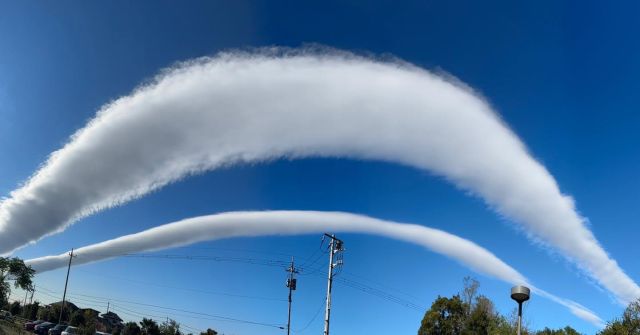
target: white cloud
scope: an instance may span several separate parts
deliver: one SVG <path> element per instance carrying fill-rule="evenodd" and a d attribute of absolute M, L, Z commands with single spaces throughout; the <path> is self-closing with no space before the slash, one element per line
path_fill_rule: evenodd
<path fill-rule="evenodd" d="M 339 212 L 294 211 L 267 211 L 263 212 L 232 212 L 186 219 L 149 229 L 144 231 L 76 249 L 73 253 L 78 256 L 74 261 L 74 266 L 112 258 L 125 254 L 166 249 L 205 241 L 236 237 L 279 235 L 294 235 L 330 232 L 356 232 L 383 236 L 419 245 L 457 261 L 479 273 L 516 285 L 522 284 L 530 286 L 538 294 L 568 308 L 575 315 L 601 328 L 603 322 L 595 313 L 572 301 L 558 297 L 532 286 L 524 276 L 486 249 L 470 241 L 443 231 L 419 225 L 392 222 L 354 214 Z M 53 256 L 47 256 L 25 261 L 39 273 L 67 266 L 68 257 L 67 253 Z"/>
<path fill-rule="evenodd" d="M 90 123 L 74 135 L 68 144 L 54 154 L 29 181 L 0 204 L 0 253 L 8 252 L 50 234 L 64 230 L 66 226 L 87 215 L 129 201 L 186 176 L 226 165 L 283 158 L 332 157 L 388 161 L 429 171 L 482 198 L 494 209 L 522 226 L 531 238 L 551 246 L 577 265 L 623 302 L 640 296 L 640 288 L 603 249 L 576 210 L 571 198 L 561 193 L 555 180 L 545 168 L 529 155 L 524 145 L 503 123 L 486 102 L 467 88 L 424 70 L 404 64 L 379 62 L 346 54 L 282 53 L 241 54 L 231 53 L 192 62 L 165 72 L 152 83 L 104 107 Z"/>

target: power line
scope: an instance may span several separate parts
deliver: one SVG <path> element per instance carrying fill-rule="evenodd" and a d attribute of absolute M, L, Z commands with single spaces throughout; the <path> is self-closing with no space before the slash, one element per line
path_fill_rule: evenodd
<path fill-rule="evenodd" d="M 415 303 L 406 299 L 393 295 L 393 294 L 380 289 L 375 288 L 359 282 L 342 277 L 334 278 L 334 280 L 340 284 L 380 298 L 386 301 L 394 303 L 404 307 L 416 310 L 422 313 L 427 307 Z M 327 277 L 327 272 L 322 271 L 318 270 L 317 272 L 305 273 L 301 273 L 307 275 L 313 275 L 321 277 Z"/>
<path fill-rule="evenodd" d="M 315 320 L 322 310 L 326 302 L 326 297 L 318 307 L 316 311 L 313 316 L 303 328 L 297 330 L 293 330 L 295 334 L 296 333 L 301 333 L 305 331 Z"/>
<path fill-rule="evenodd" d="M 230 293 L 215 291 L 210 291 L 190 288 L 186 288 L 167 285 L 154 283 L 153 282 L 145 281 L 107 274 L 99 274 L 91 272 L 84 270 L 76 270 L 78 271 L 97 276 L 102 277 L 107 277 L 130 282 L 136 283 L 147 286 L 153 286 L 172 289 L 215 295 L 220 295 L 232 297 L 251 299 L 262 300 L 278 301 L 285 302 L 285 299 L 269 297 L 259 296 L 244 295 L 240 294 Z"/>
<path fill-rule="evenodd" d="M 195 261 L 197 260 L 239 262 L 247 264 L 262 265 L 272 266 L 285 268 L 289 265 L 288 262 L 278 260 L 234 257 L 212 256 L 166 254 L 162 255 L 146 254 L 123 254 L 124 257 L 150 259 L 171 259 Z M 354 280 L 345 278 L 335 278 L 341 284 L 382 299 L 399 305 L 408 308 L 423 312 L 426 307 L 400 297 L 381 289 L 372 287 Z M 306 266 L 306 268 L 300 267 L 301 274 L 306 275 L 316 275 L 327 276 L 327 272 L 318 267 L 314 268 L 310 267 L 314 264 L 322 257 L 324 253 L 320 253 L 313 262 Z M 209 292 L 212 294 L 217 294 L 267 300 L 282 301 L 282 299 L 261 297 L 255 297 L 213 292 Z M 166 285 L 143 282 L 147 285 L 153 285 L 161 287 Z M 136 280 L 120 278 L 121 279 L 135 282 Z M 186 290 L 199 291 L 192 289 L 184 289 Z M 341 273 L 337 272 L 334 277 Z M 350 272 L 349 275 L 356 276 Z M 110 275 L 104 275 L 106 276 L 117 277 Z M 318 250 L 311 255 L 316 254 Z"/>
<path fill-rule="evenodd" d="M 101 299 L 105 301 L 113 301 L 128 304 L 151 307 L 159 308 L 164 310 L 168 310 L 186 313 L 219 319 L 219 320 L 226 321 L 249 324 L 258 325 L 268 327 L 272 327 L 282 329 L 284 329 L 284 327 L 278 324 L 259 322 L 224 316 L 199 312 L 192 311 L 176 308 L 144 303 L 121 299 L 111 298 L 102 297 L 84 294 L 75 293 L 70 295 L 93 298 L 97 299 Z"/>

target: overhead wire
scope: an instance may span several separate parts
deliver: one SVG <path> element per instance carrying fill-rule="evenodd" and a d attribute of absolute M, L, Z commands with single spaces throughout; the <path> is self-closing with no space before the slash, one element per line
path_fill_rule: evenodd
<path fill-rule="evenodd" d="M 206 313 L 191 311 L 183 309 L 164 306 L 139 302 L 128 300 L 113 298 L 102 297 L 93 295 L 82 294 L 76 293 L 71 293 L 68 295 L 75 296 L 88 297 L 90 298 L 101 299 L 105 301 L 117 302 L 127 304 L 142 306 L 159 308 L 165 310 L 175 311 L 219 319 L 219 321 L 226 321 L 249 324 L 264 326 L 269 327 L 281 328 L 282 326 L 278 324 L 254 321 L 225 316 Z"/>
<path fill-rule="evenodd" d="M 78 271 L 92 275 L 111 278 L 131 282 L 136 283 L 147 286 L 153 286 L 172 289 L 195 292 L 196 293 L 201 293 L 215 295 L 220 295 L 232 297 L 251 299 L 277 301 L 286 302 L 286 299 L 277 298 L 271 297 L 257 296 L 224 292 L 203 290 L 190 288 L 179 287 L 155 283 L 151 282 L 128 278 L 123 277 L 110 274 L 99 274 L 84 270 L 76 270 Z"/>

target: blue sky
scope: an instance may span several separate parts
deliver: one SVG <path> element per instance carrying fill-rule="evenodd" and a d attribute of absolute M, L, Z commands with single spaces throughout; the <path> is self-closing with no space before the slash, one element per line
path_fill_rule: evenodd
<path fill-rule="evenodd" d="M 428 69 L 447 72 L 480 92 L 556 178 L 562 191 L 572 195 L 601 244 L 633 279 L 640 275 L 634 256 L 639 182 L 634 177 L 639 168 L 637 99 L 640 49 L 634 41 L 640 30 L 634 19 L 639 5 L 631 3 L 603 8 L 591 2 L 574 3 L 550 2 L 525 3 L 495 2 L 490 5 L 469 2 L 447 3 L 322 2 L 301 4 L 290 2 L 195 2 L 179 7 L 169 2 L 114 2 L 102 3 L 3 3 L 0 18 L 0 192 L 5 197 L 39 167 L 51 152 L 61 147 L 104 104 L 127 93 L 162 69 L 180 61 L 229 49 L 278 45 L 296 47 L 311 42 L 365 54 L 392 55 Z M 302 209 L 348 211 L 396 221 L 420 223 L 454 233 L 486 247 L 544 289 L 582 303 L 607 320 L 620 314 L 622 307 L 557 254 L 532 244 L 525 236 L 478 199 L 425 172 L 386 163 L 331 159 L 304 159 L 232 167 L 185 179 L 143 198 L 87 218 L 58 235 L 47 238 L 15 253 L 25 258 L 51 254 L 135 232 L 182 218 L 233 210 Z M 268 323 L 283 323 L 286 319 L 286 302 L 243 298 L 174 289 L 142 283 L 262 297 L 286 299 L 285 273 L 281 268 L 223 262 L 125 258 L 74 268 L 70 281 L 70 293 L 129 300 Z M 460 290 L 462 277 L 475 274 L 453 261 L 420 248 L 384 238 L 344 234 L 346 246 L 344 276 L 414 300 L 427 307 L 438 295 L 450 295 Z M 332 329 L 345 333 L 415 333 L 423 314 L 338 284 L 335 289 Z M 306 258 L 317 251 L 321 236 L 222 240 L 160 253 L 172 253 L 270 259 Z M 293 329 L 302 328 L 315 314 L 324 297 L 324 278 L 301 275 L 295 298 Z M 570 325 L 589 334 L 596 329 L 547 300 L 535 299 L 526 307 L 532 327 Z M 280 330 L 248 324 L 175 317 L 184 323 L 199 328 L 211 327 L 232 334 L 279 334 Z M 482 290 L 505 315 L 514 305 L 507 296 L 509 285 L 478 275 Z M 58 270 L 37 276 L 37 285 L 58 292 L 63 288 L 64 270 Z M 144 306 L 121 303 L 121 310 L 157 315 L 167 315 Z M 322 315 L 318 315 L 304 333 L 320 331 Z M 101 298 L 76 302 L 104 305 Z"/>

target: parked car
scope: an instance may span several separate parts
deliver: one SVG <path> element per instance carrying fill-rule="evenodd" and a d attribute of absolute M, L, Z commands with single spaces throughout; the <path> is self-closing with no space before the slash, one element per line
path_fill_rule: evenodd
<path fill-rule="evenodd" d="M 101 331 L 97 331 L 96 330 L 95 335 L 111 335 L 110 333 L 100 332 Z"/>
<path fill-rule="evenodd" d="M 4 310 L 0 310 L 0 319 L 10 321 L 14 320 L 12 314 L 8 311 Z"/>
<path fill-rule="evenodd" d="M 71 326 L 67 326 L 66 329 L 61 332 L 61 335 L 74 335 L 78 333 L 78 328 L 76 327 Z"/>
<path fill-rule="evenodd" d="M 33 331 L 35 327 L 36 326 L 46 321 L 44 320 L 38 320 L 34 321 L 28 322 L 24 324 L 24 329 L 29 331 Z"/>
<path fill-rule="evenodd" d="M 65 324 L 59 324 L 54 327 L 48 330 L 48 335 L 61 335 L 61 333 L 69 326 Z"/>
<path fill-rule="evenodd" d="M 44 322 L 40 324 L 35 326 L 34 329 L 34 333 L 40 335 L 48 335 L 48 330 L 56 326 L 56 324 L 51 322 Z"/>

